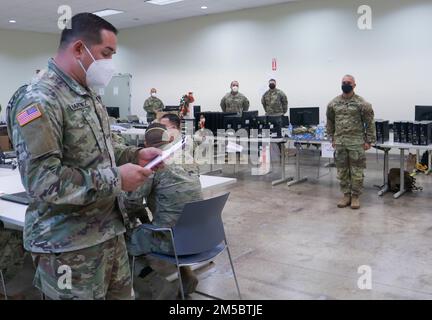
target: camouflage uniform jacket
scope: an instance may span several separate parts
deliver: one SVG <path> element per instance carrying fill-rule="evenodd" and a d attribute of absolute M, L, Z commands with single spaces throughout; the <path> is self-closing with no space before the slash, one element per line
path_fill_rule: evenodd
<path fill-rule="evenodd" d="M 327 133 L 336 144 L 343 145 L 357 145 L 367 143 L 376 143 L 376 132 L 374 118 L 374 112 L 370 103 L 366 102 L 363 98 L 355 94 L 351 98 L 347 99 L 341 95 L 332 100 L 327 107 Z"/>
<path fill-rule="evenodd" d="M 287 97 L 284 92 L 277 88 L 275 89 L 269 89 L 263 96 L 261 101 L 267 116 L 268 115 L 284 115 L 288 110 L 288 101 Z"/>
<path fill-rule="evenodd" d="M 139 149 L 113 144 L 107 112 L 100 99 L 92 90 L 87 90 L 57 67 L 53 59 L 49 60 L 47 72 L 36 82 L 22 87 L 14 94 L 7 108 L 8 116 L 8 131 L 16 151 L 22 182 L 31 201 L 26 212 L 24 232 L 24 245 L 27 250 L 39 253 L 52 253 L 74 251 L 100 244 L 124 232 L 127 219 L 121 197 L 121 179 L 117 166 L 129 162 L 136 162 Z"/>
<path fill-rule="evenodd" d="M 147 113 L 149 117 L 156 118 L 156 112 L 160 112 L 163 110 L 164 106 L 163 102 L 158 98 L 156 97 L 149 97 L 145 102 L 143 107 L 144 109 Z"/>
<path fill-rule="evenodd" d="M 146 198 L 146 202 L 148 207 L 152 213 L 153 217 L 152 224 L 162 227 L 170 227 L 175 225 L 186 203 L 197 201 L 202 199 L 202 191 L 199 177 L 195 172 L 190 171 L 180 164 L 171 163 L 166 165 L 163 169 L 157 171 L 149 182 L 144 185 L 141 194 Z M 166 149 L 169 145 L 164 146 Z"/>
<path fill-rule="evenodd" d="M 248 111 L 249 109 L 249 101 L 243 94 L 239 93 L 234 94 L 230 92 L 225 95 L 222 99 L 220 105 L 223 112 L 236 112 L 240 114 L 244 111 Z"/>

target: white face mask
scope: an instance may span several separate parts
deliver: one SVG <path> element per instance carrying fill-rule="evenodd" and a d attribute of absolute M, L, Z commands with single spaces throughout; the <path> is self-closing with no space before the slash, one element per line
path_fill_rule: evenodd
<path fill-rule="evenodd" d="M 156 97 L 157 94 L 154 92 L 152 92 L 151 95 L 152 97 Z"/>
<path fill-rule="evenodd" d="M 115 67 L 112 59 L 103 59 L 95 60 L 95 59 L 86 45 L 83 45 L 93 60 L 93 62 L 86 71 L 79 59 L 78 62 L 86 74 L 86 82 L 88 87 L 95 88 L 102 88 L 107 86 L 111 80 L 113 76 L 115 71 Z"/>
<path fill-rule="evenodd" d="M 233 86 L 232 88 L 232 92 L 237 93 L 239 91 L 239 87 L 237 86 Z"/>

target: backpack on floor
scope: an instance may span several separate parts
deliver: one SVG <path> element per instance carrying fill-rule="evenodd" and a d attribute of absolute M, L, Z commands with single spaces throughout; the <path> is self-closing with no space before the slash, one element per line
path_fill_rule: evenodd
<path fill-rule="evenodd" d="M 388 179 L 389 189 L 393 192 L 399 192 L 400 190 L 400 169 L 398 168 L 392 168 L 389 173 L 388 175 Z M 418 190 L 420 191 L 424 188 L 416 186 L 416 179 L 409 174 L 409 172 L 405 171 L 404 172 L 404 178 L 405 190 L 408 191 L 416 191 Z"/>

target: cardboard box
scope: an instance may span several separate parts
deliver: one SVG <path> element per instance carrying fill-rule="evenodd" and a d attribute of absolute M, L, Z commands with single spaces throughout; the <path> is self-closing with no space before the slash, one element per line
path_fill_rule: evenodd
<path fill-rule="evenodd" d="M 12 150 L 11 145 L 9 139 L 10 138 L 6 135 L 2 135 L 1 137 L 0 135 L 0 150 L 5 151 L 10 151 Z"/>

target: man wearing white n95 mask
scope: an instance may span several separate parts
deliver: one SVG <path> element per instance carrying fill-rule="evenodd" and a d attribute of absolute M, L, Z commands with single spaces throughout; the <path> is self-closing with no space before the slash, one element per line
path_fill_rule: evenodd
<path fill-rule="evenodd" d="M 239 81 L 232 81 L 230 87 L 231 91 L 224 96 L 221 101 L 220 105 L 223 112 L 237 112 L 237 114 L 241 115 L 243 111 L 249 111 L 249 101 L 244 95 L 239 92 Z"/>
<path fill-rule="evenodd" d="M 164 108 L 164 105 L 162 101 L 157 96 L 157 92 L 156 88 L 152 88 L 150 92 L 150 97 L 144 102 L 144 106 L 143 107 L 147 114 L 147 121 L 149 124 L 153 122 L 156 118 L 157 114 L 157 112 L 162 112 Z"/>
<path fill-rule="evenodd" d="M 63 30 L 58 51 L 54 59 L 49 60 L 48 69 L 35 83 L 19 88 L 8 104 L 8 129 L 17 153 L 22 182 L 31 201 L 26 213 L 24 232 L 24 248 L 31 252 L 36 269 L 34 284 L 50 299 L 131 299 L 133 295 L 129 265 L 124 239 L 125 226 L 128 222 L 122 197 L 122 191 L 134 191 L 146 181 L 153 171 L 141 167 L 162 152 L 155 149 L 143 149 L 121 146 L 112 141 L 107 111 L 94 89 L 107 86 L 115 70 L 111 60 L 117 49 L 117 29 L 102 18 L 90 13 L 80 13 L 71 18 L 72 28 Z"/>

